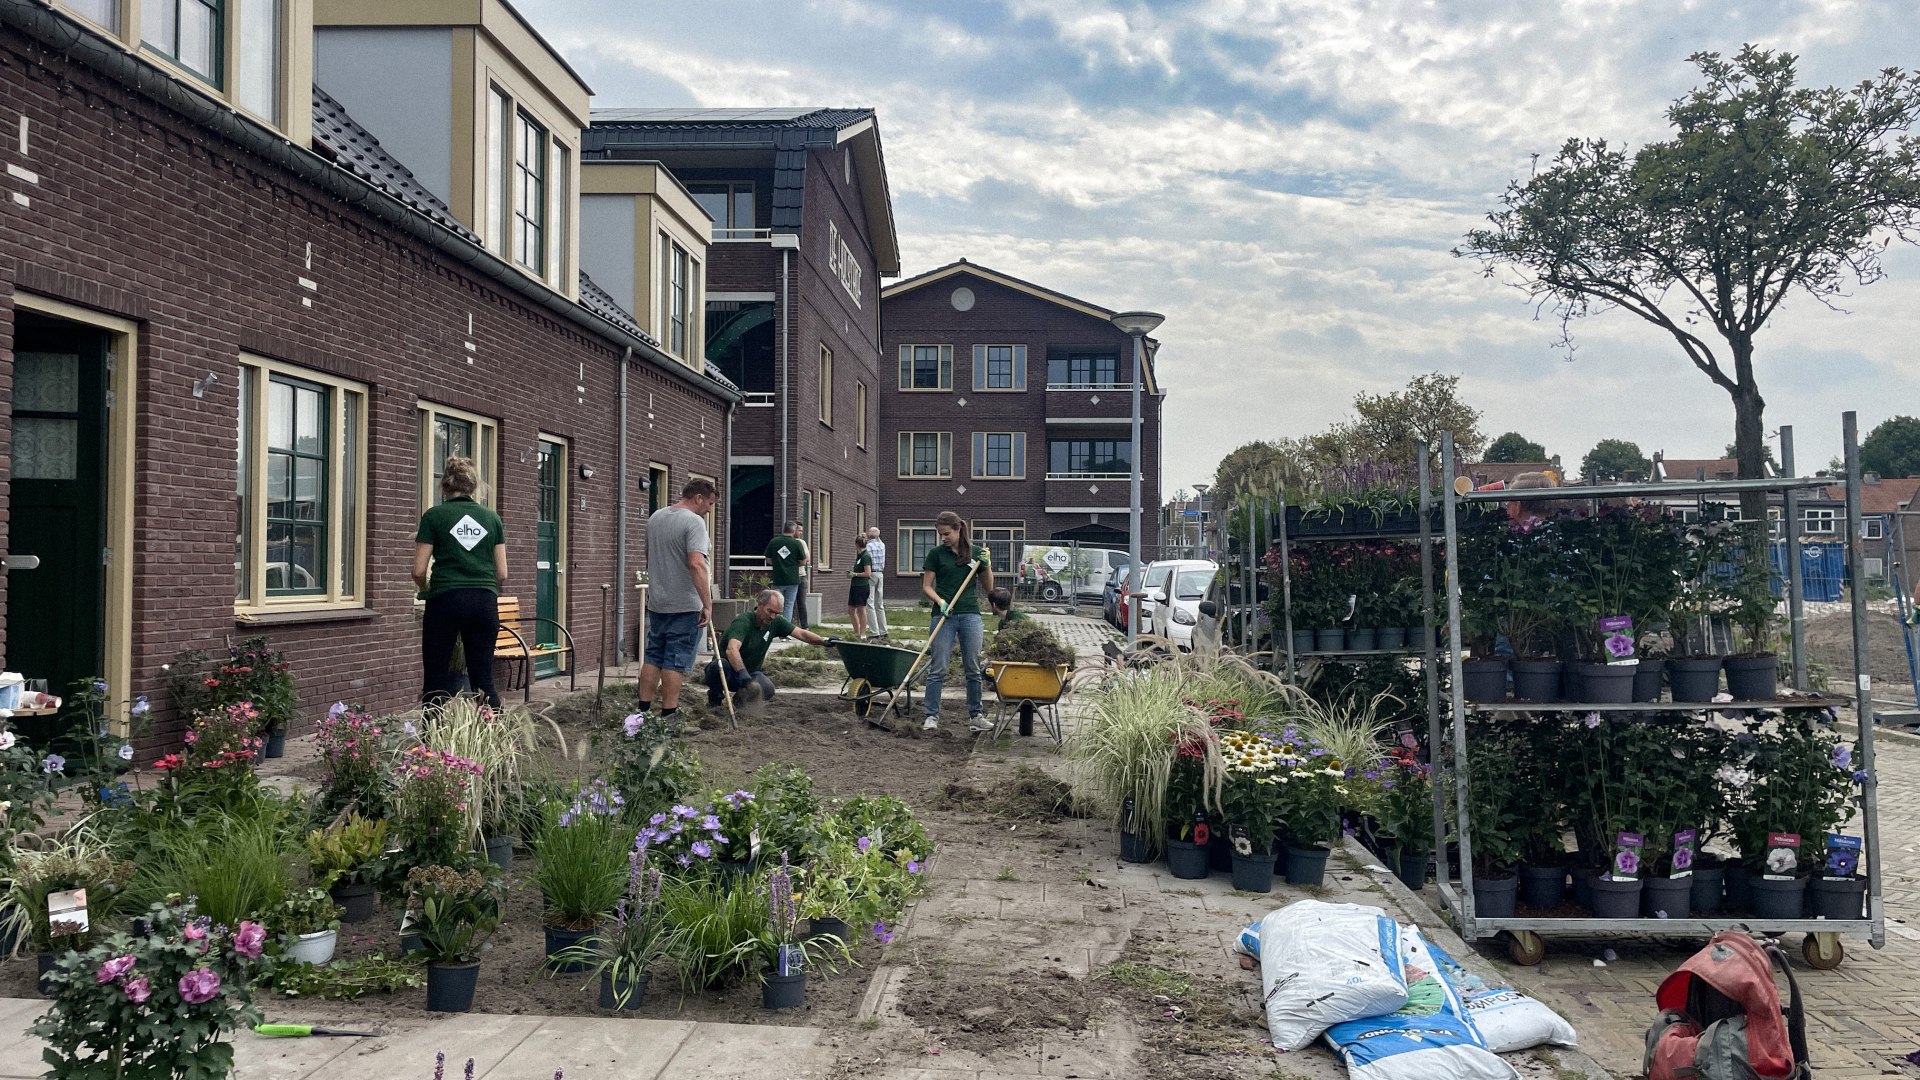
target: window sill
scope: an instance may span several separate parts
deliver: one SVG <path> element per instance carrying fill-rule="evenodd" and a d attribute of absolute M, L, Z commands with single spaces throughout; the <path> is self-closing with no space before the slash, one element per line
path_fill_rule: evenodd
<path fill-rule="evenodd" d="M 235 611 L 234 618 L 235 623 L 249 626 L 344 622 L 367 620 L 377 617 L 378 613 L 371 608 L 359 607 L 355 608 L 315 608 L 283 610 Z"/>
<path fill-rule="evenodd" d="M 906 481 L 950 481 L 954 478 L 950 475 L 942 476 L 912 475 L 908 476 L 897 476 L 896 479 Z"/>

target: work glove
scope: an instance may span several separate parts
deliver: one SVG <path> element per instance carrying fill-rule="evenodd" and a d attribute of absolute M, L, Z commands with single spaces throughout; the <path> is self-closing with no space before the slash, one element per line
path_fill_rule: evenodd
<path fill-rule="evenodd" d="M 730 667 L 727 672 L 728 685 L 730 690 L 737 691 L 751 681 L 751 675 L 745 670 Z"/>

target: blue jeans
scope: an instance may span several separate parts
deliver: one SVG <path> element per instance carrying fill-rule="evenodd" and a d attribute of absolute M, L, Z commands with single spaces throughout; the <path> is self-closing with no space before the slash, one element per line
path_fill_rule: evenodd
<path fill-rule="evenodd" d="M 750 682 L 760 684 L 762 702 L 770 700 L 775 696 L 776 688 L 771 678 L 762 671 L 752 671 L 743 676 L 729 668 L 727 675 L 727 689 L 737 693 Z M 722 689 L 722 669 L 720 664 L 710 660 L 705 668 L 704 675 L 708 691 L 708 706 L 716 709 L 724 704 L 724 693 Z"/>
<path fill-rule="evenodd" d="M 790 622 L 794 621 L 800 585 L 780 585 L 771 587 L 780 593 L 784 598 L 783 616 Z"/>
<path fill-rule="evenodd" d="M 937 720 L 943 686 L 956 636 L 960 644 L 966 681 L 968 711 L 970 717 L 981 715 L 983 711 L 982 699 L 983 681 L 980 657 L 984 639 L 983 619 L 979 613 L 958 613 L 947 617 L 931 640 L 930 657 L 925 690 L 925 716 Z"/>

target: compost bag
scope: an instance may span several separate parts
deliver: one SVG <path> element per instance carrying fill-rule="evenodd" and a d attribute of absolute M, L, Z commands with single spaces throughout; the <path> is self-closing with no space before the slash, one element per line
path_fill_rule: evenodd
<path fill-rule="evenodd" d="M 1506 1062 L 1487 1049 L 1452 982 L 1444 975 L 1440 958 L 1416 928 L 1399 927 L 1400 969 L 1407 990 L 1406 1003 L 1390 1014 L 1357 1019 L 1333 1025 L 1324 1033 L 1327 1043 L 1340 1054 L 1354 1080 L 1517 1080 L 1519 1074 Z"/>
<path fill-rule="evenodd" d="M 1393 1012 L 1407 1003 L 1407 985 L 1401 973 L 1401 927 L 1376 907 L 1304 900 L 1269 913 L 1261 922 L 1258 936 L 1264 1005 L 1274 1046 L 1287 1051 L 1301 1050 L 1334 1024 Z"/>

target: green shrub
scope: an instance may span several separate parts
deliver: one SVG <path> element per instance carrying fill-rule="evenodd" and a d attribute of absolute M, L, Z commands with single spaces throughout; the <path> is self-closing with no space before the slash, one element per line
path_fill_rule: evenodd
<path fill-rule="evenodd" d="M 761 938 L 770 915 L 764 897 L 764 874 L 752 880 L 716 876 L 668 880 L 660 894 L 668 923 L 677 929 L 671 953 L 680 971 L 684 988 L 709 989 L 737 983 L 748 972 L 739 945 Z"/>
<path fill-rule="evenodd" d="M 758 810 L 757 823 L 760 832 L 762 861 L 775 860 L 782 851 L 797 864 L 808 859 L 820 840 L 819 814 L 820 801 L 815 793 L 812 779 L 803 768 L 770 761 L 755 773 L 750 785 L 755 795 Z"/>
<path fill-rule="evenodd" d="M 600 923 L 615 906 L 628 879 L 628 853 L 633 847 L 632 837 L 604 793 L 611 790 L 598 780 L 599 792 L 587 787 L 571 806 L 552 801 L 543 809 L 546 826 L 537 849 L 540 861 L 533 878 L 546 897 L 545 923 L 549 926 L 572 930 L 588 929 Z M 605 810 L 597 810 L 592 801 L 594 794 L 601 794 Z"/>

